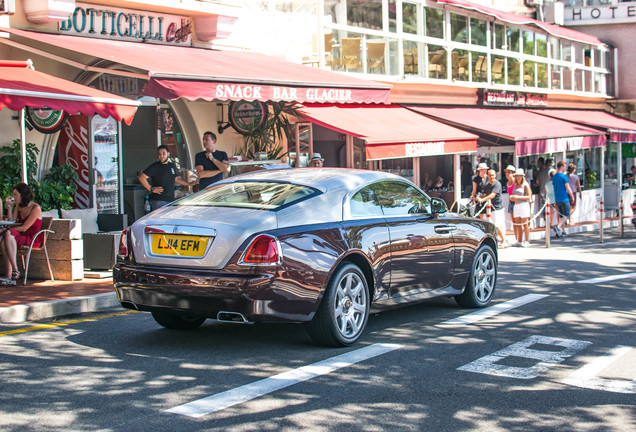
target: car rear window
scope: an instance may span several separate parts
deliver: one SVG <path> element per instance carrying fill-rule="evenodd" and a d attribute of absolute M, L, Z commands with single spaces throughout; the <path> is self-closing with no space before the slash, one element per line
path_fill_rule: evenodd
<path fill-rule="evenodd" d="M 287 183 L 269 182 L 237 182 L 210 186 L 203 191 L 183 198 L 172 204 L 178 206 L 214 206 L 248 208 L 267 210 L 276 210 L 281 207 L 289 205 L 302 199 L 319 193 L 314 189 L 306 186 Z"/>

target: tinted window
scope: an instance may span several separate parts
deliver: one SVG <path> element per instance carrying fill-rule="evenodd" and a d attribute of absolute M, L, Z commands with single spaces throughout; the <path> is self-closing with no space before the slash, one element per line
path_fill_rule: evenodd
<path fill-rule="evenodd" d="M 372 186 L 385 216 L 405 216 L 411 214 L 431 214 L 431 205 L 428 197 L 414 187 L 401 182 L 391 181 L 376 183 Z"/>
<path fill-rule="evenodd" d="M 371 187 L 365 187 L 358 192 L 351 198 L 350 205 L 350 213 L 352 218 L 371 217 L 383 215 L 382 209 L 374 192 Z"/>
<path fill-rule="evenodd" d="M 177 201 L 172 205 L 185 206 L 215 206 L 251 208 L 266 210 L 275 210 L 282 206 L 290 204 L 317 193 L 314 189 L 305 186 L 286 183 L 266 182 L 238 182 L 234 183 L 214 185 L 197 194 L 191 195 Z"/>

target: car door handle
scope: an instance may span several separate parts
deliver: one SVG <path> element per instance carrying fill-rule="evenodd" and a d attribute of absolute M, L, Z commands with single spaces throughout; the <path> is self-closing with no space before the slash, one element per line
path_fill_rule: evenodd
<path fill-rule="evenodd" d="M 456 230 L 458 228 L 454 226 L 435 226 L 434 229 L 436 233 L 444 234 L 445 233 L 449 233 Z"/>

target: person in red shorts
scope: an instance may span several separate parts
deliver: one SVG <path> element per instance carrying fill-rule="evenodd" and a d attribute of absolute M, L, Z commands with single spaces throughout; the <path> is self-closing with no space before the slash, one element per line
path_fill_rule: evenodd
<path fill-rule="evenodd" d="M 30 245 L 33 238 L 41 228 L 42 216 L 40 205 L 32 201 L 33 197 L 33 193 L 30 187 L 24 183 L 19 183 L 14 187 L 12 197 L 6 197 L 5 201 L 8 211 L 8 220 L 22 224 L 14 228 L 6 229 L 2 234 L 0 240 L 0 249 L 4 263 L 6 272 L 6 278 L 16 280 L 20 278 L 20 273 L 17 264 L 17 249 L 22 246 L 26 245 Z M 40 236 L 36 241 L 33 247 L 39 247 L 44 238 Z"/>

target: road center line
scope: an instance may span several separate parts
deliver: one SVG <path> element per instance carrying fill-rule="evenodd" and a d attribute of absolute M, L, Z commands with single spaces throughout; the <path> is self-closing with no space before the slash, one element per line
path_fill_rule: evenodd
<path fill-rule="evenodd" d="M 198 400 L 166 410 L 166 412 L 184 415 L 189 417 L 198 418 L 259 397 L 264 395 L 322 375 L 328 374 L 334 371 L 401 348 L 400 344 L 378 343 L 289 371 Z"/>
<path fill-rule="evenodd" d="M 611 276 L 589 279 L 578 281 L 578 283 L 593 284 L 600 283 L 617 280 L 636 277 L 636 272 L 634 273 L 628 273 Z"/>
<path fill-rule="evenodd" d="M 544 298 L 549 295 L 544 294 L 528 294 L 521 297 L 498 304 L 488 308 L 471 313 L 440 323 L 439 325 L 464 325 L 471 324 L 507 311 Z"/>

